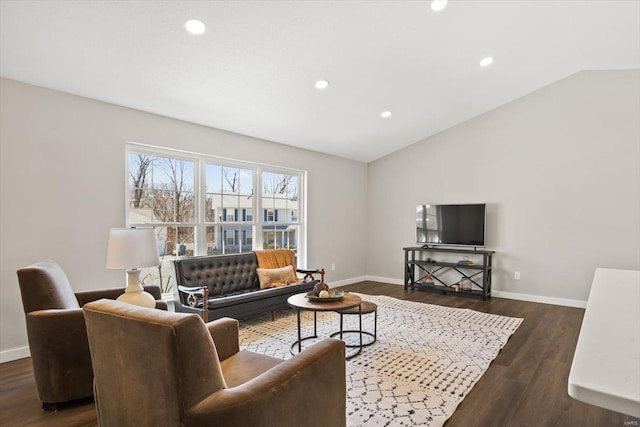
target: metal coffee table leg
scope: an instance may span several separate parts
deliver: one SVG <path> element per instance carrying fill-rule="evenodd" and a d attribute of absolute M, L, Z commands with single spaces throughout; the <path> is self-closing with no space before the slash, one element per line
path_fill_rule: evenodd
<path fill-rule="evenodd" d="M 298 339 L 291 344 L 290 351 L 291 354 L 294 355 L 301 352 L 302 350 L 302 342 L 306 340 L 318 338 L 317 331 L 317 312 L 313 312 L 314 314 L 314 332 L 312 336 L 302 337 L 301 324 L 301 310 L 297 308 L 297 325 Z M 297 353 L 295 351 L 294 352 L 296 345 L 298 349 Z"/>

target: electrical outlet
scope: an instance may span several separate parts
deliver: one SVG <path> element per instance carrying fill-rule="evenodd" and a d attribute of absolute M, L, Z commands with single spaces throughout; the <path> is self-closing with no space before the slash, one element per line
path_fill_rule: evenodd
<path fill-rule="evenodd" d="M 335 271 L 335 263 L 332 263 L 331 266 L 331 271 Z"/>
<path fill-rule="evenodd" d="M 514 278 L 516 280 L 520 280 L 521 276 L 521 275 L 519 271 L 515 271 Z"/>

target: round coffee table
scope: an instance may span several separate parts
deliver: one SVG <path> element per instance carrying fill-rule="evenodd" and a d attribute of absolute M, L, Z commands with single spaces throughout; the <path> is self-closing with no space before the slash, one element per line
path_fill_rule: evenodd
<path fill-rule="evenodd" d="M 330 337 L 340 336 L 342 340 L 344 335 L 349 334 L 357 333 L 369 336 L 370 338 L 367 343 L 360 344 L 364 347 L 373 345 L 377 340 L 377 306 L 375 303 L 367 301 L 362 301 L 360 306 L 338 311 L 340 315 L 340 330 L 330 334 Z M 366 315 L 372 313 L 374 314 L 374 324 L 373 333 L 371 332 L 362 330 L 362 326 L 359 331 L 354 329 L 348 330 L 344 330 L 343 325 L 343 319 L 345 315 Z M 346 347 L 353 348 L 359 347 L 356 345 L 350 344 L 346 344 Z"/>
<path fill-rule="evenodd" d="M 336 301 L 310 301 L 307 297 L 307 293 L 301 293 L 289 297 L 287 301 L 288 305 L 297 310 L 297 319 L 298 339 L 291 345 L 290 352 L 294 355 L 294 349 L 297 345 L 298 353 L 302 351 L 302 341 L 310 339 L 318 338 L 317 333 L 317 312 L 322 312 L 331 311 L 336 312 L 347 309 L 356 308 L 359 315 L 360 324 L 360 332 L 362 331 L 361 299 L 359 296 L 349 293 L 345 293 L 343 299 Z M 314 313 L 314 334 L 306 337 L 302 337 L 301 326 L 301 311 L 310 311 Z M 355 353 L 348 354 L 346 358 L 349 359 L 361 353 L 363 347 L 362 338 L 362 333 L 360 333 L 360 344 Z"/>

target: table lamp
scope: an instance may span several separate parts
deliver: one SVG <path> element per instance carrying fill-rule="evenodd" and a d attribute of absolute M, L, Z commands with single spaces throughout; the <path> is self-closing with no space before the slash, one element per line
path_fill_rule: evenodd
<path fill-rule="evenodd" d="M 153 267 L 159 266 L 161 262 L 158 253 L 154 228 L 111 228 L 109 235 L 106 265 L 106 269 L 126 269 L 127 275 L 127 286 L 124 293 L 116 299 L 122 302 L 145 307 L 155 307 L 155 300 L 152 295 L 144 291 L 140 283 L 140 268 Z"/>

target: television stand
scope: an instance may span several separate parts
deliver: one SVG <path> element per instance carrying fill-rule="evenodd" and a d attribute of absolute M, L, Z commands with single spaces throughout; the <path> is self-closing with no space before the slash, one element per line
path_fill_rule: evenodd
<path fill-rule="evenodd" d="M 421 247 L 404 247 L 404 290 L 413 289 L 440 292 L 444 294 L 453 293 L 458 295 L 479 296 L 485 301 L 491 297 L 492 258 L 495 251 L 472 249 L 456 249 L 425 245 Z M 469 262 L 460 262 L 424 260 L 423 253 L 439 253 L 460 254 L 464 257 L 469 257 Z M 459 279 L 451 280 L 450 276 L 457 272 Z M 481 255 L 482 262 L 476 262 Z"/>

